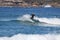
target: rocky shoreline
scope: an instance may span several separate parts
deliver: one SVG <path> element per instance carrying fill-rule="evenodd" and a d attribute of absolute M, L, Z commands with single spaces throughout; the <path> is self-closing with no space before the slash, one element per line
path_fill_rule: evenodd
<path fill-rule="evenodd" d="M 5 0 L 7 1 L 0 1 L 0 7 L 45 7 L 46 5 L 46 8 L 48 4 L 50 8 L 51 7 L 60 7 L 60 4 L 57 2 L 53 2 L 45 3 L 41 3 L 39 4 L 38 2 L 28 3 L 25 2 L 20 0 L 21 1 L 11 1 L 7 0 L 9 1 Z"/>

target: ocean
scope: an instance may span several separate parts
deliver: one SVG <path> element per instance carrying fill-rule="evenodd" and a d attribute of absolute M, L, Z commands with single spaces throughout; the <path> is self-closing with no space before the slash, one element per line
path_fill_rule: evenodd
<path fill-rule="evenodd" d="M 47 8 L 46 6 L 46 8 L 42 8 L 38 7 L 37 8 L 33 7 L 0 7 L 0 40 L 60 40 L 60 8 L 55 8 L 51 7 Z M 32 13 L 36 15 L 35 16 L 34 19 L 38 21 L 31 20 L 30 18 Z"/>

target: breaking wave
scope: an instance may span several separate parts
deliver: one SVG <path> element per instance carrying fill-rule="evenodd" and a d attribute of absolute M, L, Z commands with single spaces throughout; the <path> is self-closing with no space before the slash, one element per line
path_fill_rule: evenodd
<path fill-rule="evenodd" d="M 23 15 L 17 18 L 18 19 L 12 19 L 14 18 L 11 19 L 7 18 L 9 19 L 4 18 L 6 19 L 0 19 L 0 21 L 15 21 L 13 20 L 18 21 L 23 22 L 21 21 L 25 22 L 38 23 L 39 23 L 40 26 L 41 22 L 43 26 L 43 24 L 52 25 L 60 25 L 60 18 L 40 18 L 35 16 L 34 19 L 35 20 L 39 21 L 37 22 L 36 22 L 30 19 L 31 15 L 27 14 Z"/>
<path fill-rule="evenodd" d="M 40 22 L 48 24 L 56 25 L 60 25 L 60 18 L 40 18 L 35 16 L 34 19 L 39 21 Z M 27 14 L 25 15 L 24 15 L 21 17 L 17 18 L 17 20 L 26 21 L 34 22 L 34 21 L 30 19 L 31 15 Z"/>
<path fill-rule="evenodd" d="M 47 34 L 43 35 L 33 34 L 18 34 L 16 35 L 15 35 L 11 37 L 0 37 L 0 40 L 60 40 L 60 35 L 58 34 L 54 35 L 56 34 Z"/>

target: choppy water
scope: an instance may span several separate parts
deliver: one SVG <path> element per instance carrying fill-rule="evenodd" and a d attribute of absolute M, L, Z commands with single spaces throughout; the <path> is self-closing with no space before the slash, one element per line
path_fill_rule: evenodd
<path fill-rule="evenodd" d="M 60 35 L 60 8 L 26 8 L 12 7 L 13 8 L 5 7 L 0 7 L 0 40 L 59 40 L 60 38 L 59 39 Z M 33 18 L 40 21 L 38 22 L 34 22 L 34 21 L 30 19 L 30 17 L 33 12 L 36 16 Z M 53 38 L 52 39 L 52 37 L 53 37 Z M 18 39 L 15 39 L 16 38 Z"/>

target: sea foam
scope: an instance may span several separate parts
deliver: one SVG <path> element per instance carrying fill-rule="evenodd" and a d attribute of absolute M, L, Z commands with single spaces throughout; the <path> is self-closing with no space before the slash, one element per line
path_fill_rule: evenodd
<path fill-rule="evenodd" d="M 56 34 L 57 35 L 53 34 L 47 34 L 43 35 L 33 34 L 18 34 L 16 35 L 15 35 L 11 37 L 0 37 L 0 40 L 60 40 L 60 35 Z"/>

